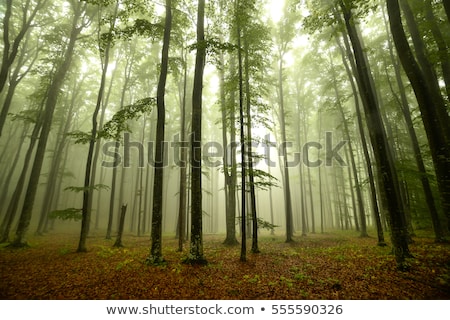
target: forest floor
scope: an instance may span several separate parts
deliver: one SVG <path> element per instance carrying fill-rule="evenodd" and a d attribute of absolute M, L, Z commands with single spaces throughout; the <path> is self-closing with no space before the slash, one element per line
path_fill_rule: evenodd
<path fill-rule="evenodd" d="M 88 253 L 74 253 L 79 239 L 76 234 L 49 234 L 45 236 L 29 238 L 30 248 L 14 249 L 2 245 L 0 249 L 0 299 L 126 299 L 159 299 L 163 300 L 200 299 L 265 299 L 270 300 L 279 299 L 294 300 L 309 299 L 369 299 L 373 300 L 388 299 L 450 299 L 450 244 L 435 244 L 431 238 L 415 237 L 410 249 L 415 258 L 410 260 L 411 268 L 408 272 L 396 271 L 394 258 L 389 247 L 377 247 L 375 238 L 360 238 L 354 233 L 337 233 L 310 234 L 306 237 L 298 237 L 294 243 L 285 243 L 282 236 L 261 236 L 259 242 L 260 254 L 247 253 L 248 262 L 239 262 L 240 246 L 230 247 L 222 246 L 223 236 L 204 235 L 204 251 L 208 264 L 204 266 L 192 266 L 181 263 L 187 254 L 187 243 L 183 253 L 177 252 L 177 241 L 172 237 L 164 238 L 163 251 L 166 265 L 157 267 L 145 265 L 145 260 L 149 252 L 150 242 L 149 237 L 126 236 L 123 240 L 125 248 L 112 248 L 114 240 L 106 240 L 100 235 L 88 237 Z M 249 239 L 247 247 L 251 247 Z"/>

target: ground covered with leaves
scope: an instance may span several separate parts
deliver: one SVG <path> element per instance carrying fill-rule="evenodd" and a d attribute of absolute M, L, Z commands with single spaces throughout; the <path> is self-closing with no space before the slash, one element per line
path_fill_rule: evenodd
<path fill-rule="evenodd" d="M 197 300 L 206 299 L 343 299 L 450 299 L 450 244 L 435 244 L 431 238 L 416 237 L 410 247 L 414 259 L 410 260 L 411 268 L 408 272 L 396 271 L 394 258 L 389 247 L 377 247 L 375 238 L 359 238 L 355 233 L 338 233 L 313 234 L 297 239 L 292 243 L 285 243 L 282 236 L 262 236 L 259 242 L 260 254 L 248 253 L 248 262 L 239 262 L 240 247 L 227 247 L 222 244 L 223 237 L 206 235 L 204 239 L 204 251 L 208 264 L 204 266 L 193 266 L 182 263 L 187 254 L 188 247 L 184 252 L 177 252 L 177 241 L 172 236 L 164 239 L 164 257 L 167 263 L 163 266 L 150 266 L 145 264 L 150 245 L 149 237 L 124 236 L 124 248 L 112 248 L 114 240 L 106 240 L 100 235 L 89 237 L 88 242 L 89 251 L 85 253 L 75 253 L 78 238 L 76 234 L 54 234 L 31 238 L 29 248 L 13 249 L 3 245 L 0 249 L 0 299 L 159 299 L 168 300 L 193 299 Z"/>

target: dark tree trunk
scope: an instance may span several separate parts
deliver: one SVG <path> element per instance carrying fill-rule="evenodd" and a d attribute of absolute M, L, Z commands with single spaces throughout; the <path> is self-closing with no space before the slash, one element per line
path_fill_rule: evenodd
<path fill-rule="evenodd" d="M 246 220 L 246 215 L 247 211 L 246 204 L 246 160 L 245 143 L 244 122 L 243 79 L 243 62 L 241 40 L 241 30 L 240 19 L 238 15 L 241 9 L 239 0 L 237 0 L 235 4 L 235 12 L 237 23 L 238 68 L 239 97 L 239 112 L 240 134 L 241 163 L 241 244 L 240 261 L 244 263 L 247 259 L 246 250 L 247 252 L 246 243 L 247 239 Z"/>
<path fill-rule="evenodd" d="M 407 130 L 410 138 L 415 160 L 419 173 L 427 205 L 432 221 L 434 229 L 436 241 L 438 242 L 442 241 L 444 236 L 432 190 L 428 177 L 425 165 L 423 160 L 419 141 L 414 126 L 411 113 L 409 109 L 409 103 L 404 88 L 403 80 L 401 75 L 401 71 L 397 59 L 394 54 L 394 49 L 390 36 L 388 40 L 390 57 L 391 59 L 395 74 L 396 82 L 398 87 L 400 99 L 394 90 L 388 75 L 387 76 L 392 92 L 403 114 L 405 121 Z M 389 31 L 389 26 L 387 20 L 385 19 L 386 30 Z"/>
<path fill-rule="evenodd" d="M 231 246 L 240 244 L 236 238 L 236 186 L 237 182 L 236 175 L 237 171 L 236 164 L 236 149 L 237 145 L 236 141 L 235 112 L 235 91 L 231 89 L 229 101 L 229 107 L 226 102 L 225 81 L 223 54 L 222 56 L 221 83 L 222 126 L 223 134 L 224 156 L 223 163 L 224 169 L 226 212 L 226 237 L 223 244 Z M 233 76 L 236 70 L 235 65 L 235 58 L 230 54 L 230 72 Z M 227 137 L 227 128 L 229 128 L 230 134 L 229 143 Z"/>
<path fill-rule="evenodd" d="M 29 10 L 32 4 L 30 0 L 27 0 L 22 6 L 23 12 L 23 16 L 20 27 L 15 38 L 10 40 L 10 19 L 12 15 L 12 9 L 13 0 L 6 0 L 6 9 L 3 18 L 3 51 L 0 69 L 0 93 L 2 92 L 8 80 L 10 69 L 14 63 L 19 51 L 20 45 L 23 39 L 26 35 L 31 27 L 31 25 L 38 11 L 42 8 L 46 1 L 38 1 L 33 9 Z M 11 103 L 4 103 L 1 113 L 0 122 L 0 136 L 1 136 L 6 118 Z"/>
<path fill-rule="evenodd" d="M 190 252 L 186 262 L 192 264 L 206 264 L 207 262 L 203 254 L 203 241 L 202 218 L 203 213 L 202 200 L 202 172 L 201 161 L 202 154 L 201 150 L 202 128 L 202 103 L 203 81 L 203 76 L 206 54 L 204 30 L 205 10 L 205 0 L 198 0 L 197 25 L 197 47 L 194 78 L 194 84 L 192 98 L 192 120 L 191 124 L 192 128 L 191 145 L 191 218 L 191 229 Z"/>
<path fill-rule="evenodd" d="M 245 75 L 245 86 L 246 108 L 247 141 L 247 146 L 246 151 L 247 155 L 248 175 L 249 182 L 250 202 L 250 212 L 252 220 L 252 242 L 251 253 L 259 253 L 260 251 L 258 247 L 258 227 L 257 214 L 256 201 L 255 182 L 253 166 L 252 134 L 251 102 L 250 81 L 250 74 L 249 49 L 247 37 L 246 35 L 244 38 L 244 45 L 245 65 L 244 69 Z"/>
<path fill-rule="evenodd" d="M 359 134 L 363 151 L 364 159 L 366 166 L 370 191 L 372 209 L 374 218 L 376 223 L 378 243 L 376 244 L 379 246 L 386 246 L 382 224 L 378 199 L 375 183 L 373 166 L 369 152 L 368 145 L 364 128 L 363 121 L 358 91 L 355 83 L 354 76 L 357 77 L 356 64 L 355 66 L 354 58 L 351 52 L 347 36 L 343 33 L 345 49 L 342 47 L 341 42 L 337 40 L 338 47 L 340 48 L 343 64 L 350 82 L 354 98 L 355 108 Z"/>
<path fill-rule="evenodd" d="M 280 125 L 282 149 L 281 148 L 282 153 L 284 176 L 284 194 L 285 206 L 286 228 L 286 242 L 293 242 L 293 234 L 294 230 L 293 225 L 293 220 L 292 205 L 289 174 L 289 169 L 287 155 L 287 148 L 286 144 L 287 140 L 286 135 L 285 114 L 283 82 L 283 58 L 280 54 L 279 61 L 278 81 L 279 83 L 279 101 L 280 113 L 279 117 Z"/>
<path fill-rule="evenodd" d="M 181 102 L 181 115 L 180 119 L 181 123 L 180 133 L 181 131 L 180 139 L 181 143 L 180 156 L 180 164 L 179 187 L 179 197 L 178 220 L 178 251 L 181 252 L 183 251 L 183 244 L 185 240 L 186 211 L 186 205 L 187 201 L 186 197 L 187 185 L 187 152 L 185 144 L 186 138 L 186 107 L 187 85 L 187 61 L 186 50 L 182 49 L 183 65 L 183 84 Z"/>
<path fill-rule="evenodd" d="M 124 228 L 125 218 L 127 207 L 126 203 L 125 205 L 124 203 L 121 208 L 119 223 L 118 232 L 116 240 L 113 246 L 116 247 L 123 247 L 122 241 L 122 237 Z"/>
<path fill-rule="evenodd" d="M 387 7 L 390 23 L 390 27 L 399 58 L 412 86 L 416 96 L 427 136 L 435 169 L 443 210 L 447 218 L 448 226 L 448 230 L 450 230 L 450 151 L 448 142 L 445 131 L 441 126 L 441 116 L 437 111 L 436 98 L 433 91 L 425 80 L 425 76 L 416 61 L 410 47 L 403 28 L 398 0 L 388 0 Z"/>
<path fill-rule="evenodd" d="M 85 4 L 77 3 L 74 8 L 74 14 L 69 42 L 66 50 L 62 64 L 57 68 L 49 88 L 42 119 L 42 126 L 34 160 L 30 175 L 20 218 L 15 237 L 12 246 L 20 247 L 27 244 L 25 238 L 30 222 L 41 171 L 43 165 L 47 142 L 51 127 L 54 112 L 62 85 L 67 73 L 70 68 L 74 52 L 75 44 L 78 36 L 83 28 L 77 26 L 80 18 L 84 10 Z"/>
<path fill-rule="evenodd" d="M 389 196 L 387 199 L 390 221 L 391 235 L 398 269 L 406 269 L 405 259 L 410 255 L 408 245 L 408 233 L 406 228 L 404 210 L 399 189 L 396 172 L 381 115 L 375 91 L 373 87 L 373 80 L 366 59 L 362 45 L 355 27 L 356 22 L 350 9 L 347 8 L 343 1 L 339 1 L 343 14 L 346 28 L 352 44 L 358 75 L 361 96 L 363 101 L 373 149 L 378 168 L 383 178 L 383 187 Z"/>
<path fill-rule="evenodd" d="M 147 259 L 147 263 L 154 264 L 160 264 L 164 262 L 162 251 L 162 232 L 163 198 L 164 162 L 164 146 L 165 124 L 165 96 L 168 71 L 169 53 L 170 40 L 172 24 L 172 0 L 166 0 L 165 7 L 166 12 L 164 32 L 163 45 L 161 56 L 161 68 L 157 91 L 157 115 L 155 159 L 154 177 L 153 198 L 152 223 L 151 234 L 151 248 L 149 257 Z"/>

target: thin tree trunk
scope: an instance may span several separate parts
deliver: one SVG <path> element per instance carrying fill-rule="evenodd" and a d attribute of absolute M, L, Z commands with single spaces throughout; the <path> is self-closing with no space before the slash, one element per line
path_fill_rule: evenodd
<path fill-rule="evenodd" d="M 154 175 L 153 198 L 152 220 L 151 237 L 151 248 L 149 257 L 147 259 L 147 263 L 154 264 L 160 264 L 164 262 L 162 251 L 162 238 L 163 194 L 164 166 L 164 146 L 165 124 L 165 98 L 167 77 L 168 73 L 169 51 L 172 23 L 172 0 L 166 0 L 165 5 L 166 14 L 165 21 L 163 43 L 161 58 L 161 68 L 157 91 L 157 111 L 156 142 Z"/>
<path fill-rule="evenodd" d="M 102 72 L 100 86 L 97 97 L 96 105 L 92 117 L 92 127 L 86 163 L 84 181 L 81 229 L 77 252 L 87 252 L 86 241 L 90 228 L 92 209 L 92 203 L 96 172 L 96 162 L 98 155 L 99 147 L 95 148 L 98 144 L 97 137 L 97 132 L 99 128 L 98 123 L 98 117 L 103 101 L 106 83 L 106 77 L 109 65 L 110 51 L 112 45 L 112 41 L 108 41 L 104 50 L 104 61 L 102 61 Z M 115 18 L 117 14 L 118 6 L 117 2 L 115 9 L 115 13 L 111 22 L 109 32 L 113 31 L 115 24 Z M 100 36 L 98 40 L 100 44 Z"/>
<path fill-rule="evenodd" d="M 206 55 L 204 23 L 205 17 L 205 0 L 198 0 L 197 21 L 197 42 L 193 92 L 192 97 L 192 120 L 191 124 L 192 128 L 191 145 L 191 229 L 190 252 L 186 262 L 192 264 L 206 264 L 207 260 L 204 258 L 203 249 L 203 241 L 202 218 L 203 213 L 202 204 L 202 172 L 201 161 L 202 154 L 201 150 L 202 128 L 202 105 L 203 77 Z"/>
<path fill-rule="evenodd" d="M 353 70 L 356 77 L 357 77 L 356 66 L 354 62 L 354 58 L 351 52 L 348 42 L 348 38 L 344 34 L 344 42 L 346 50 L 342 47 L 341 42 L 337 39 L 337 43 L 341 53 L 343 64 L 350 82 L 354 99 L 356 115 L 358 125 L 358 129 L 364 156 L 364 159 L 366 166 L 370 189 L 371 202 L 373 214 L 376 222 L 378 243 L 376 244 L 379 246 L 386 246 L 383 229 L 381 221 L 380 211 L 378 201 L 378 197 L 376 189 L 372 163 L 368 148 L 368 143 L 367 141 L 363 123 L 363 118 L 361 110 L 359 96 L 352 71 Z M 350 62 L 351 68 L 349 65 Z"/>

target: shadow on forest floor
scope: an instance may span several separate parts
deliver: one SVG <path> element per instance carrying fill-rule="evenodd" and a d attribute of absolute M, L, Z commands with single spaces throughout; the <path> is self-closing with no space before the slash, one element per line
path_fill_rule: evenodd
<path fill-rule="evenodd" d="M 298 237 L 294 243 L 285 243 L 281 236 L 261 236 L 259 242 L 260 254 L 247 253 L 248 261 L 244 263 L 239 261 L 241 247 L 227 247 L 222 245 L 223 236 L 204 235 L 204 251 L 208 266 L 192 266 L 181 263 L 187 254 L 187 243 L 184 252 L 177 252 L 178 241 L 171 237 L 164 238 L 164 257 L 167 262 L 165 266 L 155 267 L 146 265 L 145 260 L 149 252 L 150 242 L 149 237 L 124 236 L 124 248 L 112 248 L 114 240 L 105 240 L 101 235 L 88 237 L 88 253 L 75 253 L 78 238 L 76 234 L 50 234 L 29 239 L 30 248 L 14 249 L 3 246 L 0 250 L 0 299 L 158 299 L 167 300 L 190 299 L 271 299 L 343 299 L 450 299 L 450 244 L 435 244 L 431 238 L 416 237 L 410 248 L 415 258 L 410 261 L 412 267 L 409 272 L 397 272 L 390 247 L 377 247 L 375 238 L 359 238 L 355 233 L 336 232 L 324 234 L 310 234 L 306 237 Z"/>

